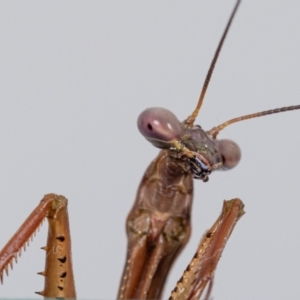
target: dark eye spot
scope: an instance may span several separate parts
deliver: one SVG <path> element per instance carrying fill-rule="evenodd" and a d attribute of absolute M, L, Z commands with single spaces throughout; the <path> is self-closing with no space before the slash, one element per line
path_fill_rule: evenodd
<path fill-rule="evenodd" d="M 67 259 L 65 255 L 64 257 L 58 258 L 58 259 L 61 263 L 65 263 Z"/>
<path fill-rule="evenodd" d="M 149 123 L 148 123 L 147 127 L 151 132 L 153 129 L 153 128 L 151 124 Z"/>
<path fill-rule="evenodd" d="M 59 236 L 55 238 L 61 242 L 63 242 L 65 240 L 64 236 Z"/>

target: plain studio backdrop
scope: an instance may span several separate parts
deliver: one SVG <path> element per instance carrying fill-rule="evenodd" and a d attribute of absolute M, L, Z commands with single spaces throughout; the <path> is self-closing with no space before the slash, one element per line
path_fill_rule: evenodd
<path fill-rule="evenodd" d="M 126 244 L 125 227 L 126 216 L 133 203 L 138 185 L 145 170 L 158 151 L 139 134 L 135 123 L 139 113 L 147 107 L 160 106 L 172 110 L 181 121 L 190 114 L 195 106 L 208 68 L 235 1 L 216 0 L 191 2 L 90 1 L 74 2 L 0 2 L 0 204 L 0 246 L 4 245 L 45 194 L 52 192 L 65 195 L 68 199 L 73 251 L 73 261 L 78 298 L 115 299 L 125 259 Z M 300 294 L 299 275 L 300 220 L 299 145 L 300 110 L 243 122 L 227 127 L 219 136 L 235 140 L 242 148 L 242 160 L 236 169 L 226 172 L 213 172 L 208 183 L 195 181 L 195 194 L 192 213 L 193 230 L 191 240 L 175 264 L 165 289 L 166 299 L 192 257 L 204 231 L 211 226 L 220 213 L 223 200 L 239 197 L 244 201 L 246 213 L 238 223 L 227 245 L 217 268 L 212 296 L 216 299 L 290 299 Z M 299 26 L 300 4 L 296 1 L 248 1 L 242 2 L 224 45 L 197 122 L 207 129 L 231 118 L 263 110 L 291 105 L 300 104 L 300 31 Z M 0 297 L 40 297 L 33 292 L 43 290 L 43 278 L 35 274 L 43 270 L 45 254 L 40 248 L 45 245 L 47 228 L 45 223 L 39 234 L 19 260 L 0 288 Z"/>

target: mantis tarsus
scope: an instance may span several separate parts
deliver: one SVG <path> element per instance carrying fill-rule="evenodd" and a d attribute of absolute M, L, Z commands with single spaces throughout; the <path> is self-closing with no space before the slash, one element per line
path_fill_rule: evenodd
<path fill-rule="evenodd" d="M 6 132 L 2 155 L 3 163 L 1 200 L 5 198 L 5 202 L 14 201 L 14 212 L 7 210 L 1 210 L 1 218 L 6 224 L 2 242 L 2 235 L 0 243 L 2 246 L 28 212 L 35 204 L 37 199 L 46 192 L 54 190 L 67 195 L 71 202 L 70 211 L 72 227 L 83 218 L 88 214 L 88 220 L 83 222 L 88 225 L 89 219 L 97 219 L 101 213 L 96 213 L 96 208 L 104 206 L 102 199 L 109 199 L 111 206 L 111 211 L 116 208 L 116 203 L 124 214 L 112 222 L 112 218 L 107 207 L 98 226 L 103 226 L 103 232 L 99 231 L 99 237 L 94 237 L 100 242 L 97 251 L 91 236 L 88 241 L 84 241 L 84 250 L 79 250 L 82 246 L 82 241 L 79 236 L 76 243 L 76 229 L 73 230 L 73 252 L 76 276 L 76 281 L 78 286 L 78 294 L 85 296 L 88 292 L 87 297 L 97 297 L 100 293 L 104 297 L 114 297 L 123 262 L 123 254 L 119 257 L 120 248 L 124 248 L 125 243 L 123 239 L 123 246 L 117 246 L 111 236 L 122 235 L 124 231 L 122 225 L 125 215 L 134 198 L 136 186 L 143 171 L 156 152 L 155 150 L 149 150 L 149 146 L 145 143 L 145 148 L 135 147 L 136 143 L 140 138 L 135 129 L 135 119 L 139 112 L 146 106 L 164 106 L 178 112 L 178 116 L 182 118 L 189 113 L 199 92 L 200 87 L 216 43 L 223 28 L 232 4 L 215 2 L 217 6 L 205 8 L 203 2 L 189 11 L 182 11 L 182 15 L 187 15 L 191 21 L 182 22 L 178 25 L 178 14 L 166 9 L 164 17 L 161 21 L 160 31 L 166 21 L 174 29 L 164 35 L 169 36 L 175 32 L 174 28 L 185 28 L 184 32 L 190 32 L 192 20 L 195 34 L 187 43 L 184 35 L 180 39 L 178 36 L 168 39 L 168 43 L 160 44 L 162 35 L 149 36 L 144 48 L 137 48 L 135 35 L 131 36 L 135 42 L 131 50 L 127 52 L 123 49 L 117 57 L 124 59 L 124 68 L 126 72 L 118 71 L 118 66 L 114 56 L 112 60 L 112 73 L 107 72 L 101 77 L 92 77 L 92 81 L 96 84 L 106 76 L 108 79 L 117 78 L 113 84 L 108 80 L 106 85 L 109 91 L 113 91 L 112 95 L 105 94 L 99 95 L 95 89 L 95 100 L 102 99 L 98 110 L 89 102 L 88 95 L 84 95 L 84 91 L 92 89 L 91 81 L 82 83 L 82 88 L 76 91 L 77 83 L 83 78 L 79 75 L 72 87 L 65 83 L 66 88 L 61 92 L 56 91 L 64 86 L 64 78 L 60 78 L 60 82 L 50 80 L 57 75 L 50 65 L 46 68 L 42 68 L 26 81 L 27 87 L 32 94 L 38 85 L 39 88 L 35 97 L 40 101 L 41 97 L 51 96 L 51 102 L 60 100 L 54 104 L 36 104 L 40 109 L 39 113 L 30 111 L 30 96 L 24 106 L 20 102 L 10 111 L 7 106 L 2 119 L 4 123 L 2 127 Z M 291 214 L 297 211 L 297 207 L 292 200 L 292 195 L 288 194 L 292 187 L 297 188 L 296 176 L 292 174 L 297 168 L 297 150 L 294 155 L 292 153 L 297 147 L 296 121 L 292 121 L 296 113 L 292 113 L 250 122 L 241 123 L 227 130 L 222 136 L 228 135 L 239 143 L 243 152 L 241 166 L 231 173 L 215 174 L 208 185 L 199 184 L 201 189 L 195 193 L 193 220 L 202 219 L 201 225 L 194 225 L 194 236 L 195 240 L 187 256 L 192 256 L 196 245 L 203 230 L 213 220 L 220 210 L 220 201 L 224 198 L 238 196 L 242 198 L 247 206 L 247 216 L 239 225 L 234 237 L 235 241 L 231 240 L 217 273 L 216 280 L 218 281 L 215 286 L 214 295 L 218 296 L 218 289 L 222 294 L 222 283 L 226 281 L 223 268 L 225 273 L 230 271 L 231 278 L 225 286 L 233 282 L 237 286 L 250 285 L 249 291 L 242 293 L 245 300 L 245 294 L 251 298 L 250 290 L 253 285 L 253 280 L 257 280 L 262 286 L 268 285 L 266 275 L 259 279 L 264 270 L 269 268 L 272 285 L 272 291 L 266 288 L 271 294 L 277 286 L 278 290 L 275 295 L 279 296 L 279 290 L 286 297 L 288 292 L 296 293 L 297 285 L 292 283 L 296 276 L 292 276 L 293 266 L 285 267 L 286 263 L 275 261 L 276 268 L 272 269 L 270 254 L 274 254 L 275 250 L 278 249 L 278 258 L 286 262 L 286 258 L 282 258 L 284 251 L 290 251 L 293 245 L 297 246 L 296 233 L 292 234 L 292 225 L 286 225 L 294 219 Z M 199 121 L 202 125 L 209 123 L 208 127 L 234 116 L 266 108 L 280 106 L 297 102 L 299 93 L 296 92 L 298 75 L 292 73 L 297 64 L 296 55 L 297 26 L 296 25 L 297 9 L 290 7 L 284 2 L 276 18 L 272 19 L 275 13 L 272 9 L 276 9 L 273 2 L 269 4 L 265 2 L 263 10 L 260 3 L 244 1 L 241 7 L 224 48 L 210 87 Z M 44 244 L 44 236 L 29 247 L 29 253 L 22 259 L 1 290 L 12 290 L 11 295 L 16 295 L 14 287 L 18 284 L 18 290 L 23 290 L 26 295 L 40 289 L 39 277 L 33 273 L 42 270 L 43 263 L 37 262 L 37 266 L 33 266 L 33 262 L 38 254 L 42 262 L 44 253 L 38 249 L 30 260 L 28 254 Z M 149 78 L 144 74 L 140 74 L 133 80 L 127 73 L 132 69 L 145 71 L 145 65 L 140 65 L 143 60 L 138 58 L 138 50 L 142 52 L 147 62 L 152 58 L 153 62 L 148 65 L 147 72 L 152 71 L 156 59 L 159 66 L 153 72 Z M 110 255 L 110 261 L 106 258 L 99 262 L 99 271 L 92 269 L 92 276 L 86 276 L 90 269 L 90 265 L 94 263 L 88 261 L 92 255 L 99 256 L 99 248 Z M 24 92 L 24 84 L 16 79 L 13 91 L 6 92 L 1 98 L 12 100 L 8 97 L 9 93 L 18 100 L 28 96 Z M 128 116 L 124 119 L 119 119 L 115 127 L 110 122 L 117 106 L 116 99 L 118 99 L 119 110 L 123 113 L 126 108 L 134 109 L 134 117 Z M 280 250 L 278 245 L 274 244 L 268 250 L 272 236 L 271 232 L 278 234 L 278 240 L 282 240 L 284 236 L 293 237 L 293 242 L 288 237 L 288 245 Z M 138 174 L 135 180 L 131 178 L 124 178 L 123 170 L 133 170 L 132 164 L 123 165 L 128 161 L 130 156 L 134 156 Z M 33 276 L 25 282 L 25 289 L 22 288 L 22 283 L 16 283 L 15 278 L 28 259 L 31 269 L 23 273 L 22 277 Z M 179 52 L 174 52 L 179 49 L 178 41 L 183 41 L 187 55 L 203 60 L 203 63 L 191 61 L 191 57 L 186 58 L 186 61 L 182 61 L 184 52 L 181 47 Z M 170 283 L 168 291 L 178 278 L 178 274 L 185 268 L 189 258 L 185 259 L 175 271 L 173 283 Z M 160 59 L 167 56 L 166 64 L 170 58 L 163 49 L 167 44 L 172 45 L 167 53 L 171 53 L 172 62 L 167 67 Z M 121 24 L 119 40 L 115 35 L 112 40 L 117 44 L 111 49 L 117 49 L 118 40 L 127 45 L 124 40 L 124 33 Z M 280 280 L 288 278 L 281 289 L 274 283 L 276 271 Z M 105 103 L 115 101 L 109 118 L 105 120 L 107 108 Z M 130 140 L 131 136 L 125 138 L 122 129 L 133 127 L 132 142 Z M 147 11 L 146 7 L 144 13 L 136 12 L 140 17 L 136 17 L 147 30 L 150 20 L 144 22 L 141 16 Z M 80 199 L 90 203 L 90 208 L 80 206 L 80 208 L 73 207 Z M 107 232 L 108 224 L 118 223 L 118 232 Z M 63 102 L 64 98 L 77 99 L 81 92 L 82 105 L 75 102 Z M 119 139 L 116 143 L 110 139 L 106 144 L 107 149 L 103 149 L 103 139 L 108 138 L 107 132 L 115 139 Z M 112 271 L 112 277 L 108 280 L 109 274 L 100 274 L 108 271 L 108 267 L 119 266 L 118 271 Z M 92 287 L 98 287 L 100 282 L 104 282 L 103 287 L 104 291 L 90 292 Z M 25 208 L 22 208 L 23 216 L 17 216 L 16 209 L 21 206 L 20 202 L 26 203 Z M 8 78 L 15 78 L 16 74 L 7 73 L 2 75 L 6 83 Z M 85 166 L 92 153 L 90 148 L 96 149 L 94 159 Z M 32 133 L 34 125 L 41 127 L 36 136 Z M 262 266 L 266 260 L 270 261 L 260 270 L 253 265 L 256 261 L 258 266 Z M 124 6 L 125 13 L 124 18 L 124 25 L 128 22 L 128 12 Z M 283 165 L 285 169 L 283 173 L 278 174 L 278 165 Z M 115 286 L 105 290 L 107 282 L 114 282 Z M 101 30 L 101 24 L 94 29 L 95 37 Z M 216 29 L 221 9 L 223 18 L 220 22 L 220 26 Z M 98 55 L 102 45 L 99 40 L 99 48 L 95 49 L 95 58 Z M 76 262 L 76 257 L 85 257 L 86 262 Z M 208 220 L 204 220 L 206 214 L 212 211 L 212 217 Z M 204 73 L 190 76 L 193 69 Z M 46 89 L 41 88 L 46 79 L 52 84 L 46 85 Z M 167 94 L 158 91 L 162 83 Z M 37 282 L 26 291 L 26 286 L 33 281 Z M 294 257 L 293 264 L 297 263 L 297 256 L 291 254 L 287 257 Z M 133 102 L 136 108 L 129 102 L 131 98 L 142 100 Z M 21 64 L 16 70 L 25 71 L 25 66 Z M 123 93 L 115 94 L 117 84 Z M 239 268 L 232 271 L 233 262 L 238 264 Z M 21 107 L 20 115 L 25 118 L 21 119 L 15 115 Z M 241 280 L 241 284 L 237 284 L 234 272 Z M 171 99 L 170 104 L 161 103 L 165 99 Z M 116 158 L 114 151 L 120 152 L 120 159 Z M 130 52 L 135 53 L 128 61 L 127 57 Z M 124 198 L 126 185 L 130 191 Z M 36 57 L 32 57 L 31 63 L 28 68 L 36 61 Z M 269 232 L 265 231 L 272 223 L 273 228 Z M 138 62 L 136 68 L 132 64 L 135 58 Z M 62 60 L 55 69 L 61 70 Z M 251 100 L 254 106 L 245 108 Z M 116 183 L 121 193 L 117 194 L 115 187 Z M 243 140 L 252 141 L 248 147 Z M 23 127 L 21 132 L 16 129 L 17 125 Z M 104 169 L 106 173 L 102 180 L 101 173 Z M 95 20 L 100 17 L 93 13 L 92 16 Z M 66 59 L 65 63 L 69 66 L 74 66 Z M 275 160 L 280 158 L 284 160 L 277 164 Z M 283 50 L 292 51 L 284 56 Z M 45 165 L 48 159 L 51 163 L 50 167 Z M 267 195 L 261 196 L 265 189 L 268 191 Z M 275 129 L 276 124 L 281 125 L 281 129 Z M 49 48 L 49 53 L 58 49 Z M 95 225 L 95 221 L 90 221 L 90 226 Z M 64 54 L 64 43 L 60 52 Z M 244 247 L 252 250 L 248 254 Z M 8 220 L 3 220 L 6 215 L 10 216 Z M 91 254 L 86 256 L 87 247 Z M 245 260 L 252 261 L 244 266 Z M 38 82 L 36 77 L 41 77 L 42 81 Z M 257 171 L 258 165 L 261 169 L 261 174 Z M 293 24 L 293 12 L 295 16 L 295 24 Z M 69 89 L 74 89 L 68 97 Z M 271 154 L 272 163 L 268 166 Z M 246 182 L 245 186 L 241 186 L 242 181 Z M 98 14 L 104 8 L 99 7 Z M 271 195 L 274 190 L 277 197 Z M 249 230 L 243 227 L 249 224 Z M 150 48 L 153 56 L 146 49 Z M 4 119 L 8 114 L 11 119 Z M 95 126 L 95 133 L 90 132 Z M 250 159 L 250 166 L 245 165 Z M 241 261 L 236 262 L 241 254 Z M 117 14 L 118 10 L 114 9 L 113 13 Z M 94 71 L 95 65 L 89 67 Z M 79 165 L 74 167 L 75 160 Z M 274 226 L 281 223 L 278 229 Z M 235 255 L 232 262 L 229 258 Z M 95 121 L 91 121 L 91 117 L 95 117 Z M 298 224 L 295 219 L 294 228 Z M 260 244 L 252 244 L 257 240 Z M 32 124 L 25 128 L 26 123 Z M 90 179 L 83 177 L 91 175 Z M 225 186 L 219 179 L 225 181 Z M 264 216 L 259 215 L 264 210 Z M 253 275 L 248 274 L 253 269 Z M 286 15 L 287 22 L 277 20 L 285 20 Z M 173 16 L 175 21 L 171 25 Z M 143 30 L 143 37 L 147 31 Z M 108 166 L 104 165 L 108 159 Z M 65 173 L 69 169 L 71 174 Z M 228 56 L 233 53 L 232 59 Z M 174 69 L 174 60 L 177 64 Z M 70 110 L 71 105 L 76 107 Z M 268 207 L 263 210 L 264 204 Z M 153 10 L 152 15 L 157 16 Z M 18 52 L 15 57 L 20 57 Z M 290 64 L 286 59 L 291 59 Z M 21 93 L 16 95 L 16 90 Z M 272 145 L 267 150 L 267 145 Z M 147 156 L 147 151 L 152 152 Z M 16 221 L 15 226 L 12 216 Z M 263 261 L 258 261 L 260 256 Z M 198 43 L 197 49 L 194 43 Z M 85 66 L 79 63 L 79 67 Z M 43 78 L 47 72 L 47 78 Z M 74 121 L 70 120 L 74 115 Z M 240 135 L 237 131 L 243 131 Z M 17 162 L 18 166 L 12 166 Z M 79 291 L 82 284 L 82 292 Z M 272 135 L 273 130 L 277 133 Z M 204 23 L 207 27 L 203 29 Z M 189 85 L 185 86 L 187 80 Z M 289 161 L 290 156 L 294 158 Z M 207 57 L 204 55 L 207 50 Z M 71 127 L 75 128 L 74 133 Z M 79 179 L 82 185 L 78 184 Z M 230 290 L 229 295 L 234 291 Z M 203 20 L 208 17 L 208 21 Z M 258 62 L 261 57 L 262 62 Z M 107 99 L 104 104 L 103 99 Z M 78 113 L 74 110 L 78 108 Z M 210 118 L 209 122 L 205 118 Z M 98 122 L 103 122 L 103 126 Z M 68 144 L 63 145 L 63 141 Z M 86 233 L 86 228 L 82 231 Z M 6 47 L 7 51 L 11 48 Z M 8 166 L 3 165 L 7 162 Z M 281 267 L 277 264 L 282 263 Z M 122 151 L 119 150 L 122 145 Z M 69 156 L 73 154 L 74 158 Z M 54 44 L 59 41 L 55 40 Z M 33 153 L 34 157 L 30 158 Z M 207 195 L 203 194 L 207 191 Z M 293 194 L 297 194 L 296 190 Z"/>

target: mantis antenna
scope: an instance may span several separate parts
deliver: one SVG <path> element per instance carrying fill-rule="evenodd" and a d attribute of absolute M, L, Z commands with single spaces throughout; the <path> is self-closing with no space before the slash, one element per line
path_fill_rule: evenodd
<path fill-rule="evenodd" d="M 228 32 L 233 19 L 235 15 L 241 0 L 238 0 L 232 12 L 229 20 L 224 31 L 217 48 L 214 55 L 213 59 L 211 63 L 204 82 L 198 102 L 196 107 L 192 114 L 187 118 L 184 122 L 187 126 L 192 127 L 196 118 L 197 117 L 203 102 L 208 86 L 216 64 L 218 58 L 224 42 Z"/>
<path fill-rule="evenodd" d="M 294 105 L 296 106 L 291 106 L 273 109 L 255 113 L 246 115 L 239 117 L 231 119 L 215 127 L 214 127 L 206 133 L 210 134 L 215 140 L 221 130 L 222 130 L 229 125 L 237 122 L 245 120 L 254 118 L 268 115 L 276 113 L 278 113 L 295 110 L 300 109 L 300 105 Z"/>

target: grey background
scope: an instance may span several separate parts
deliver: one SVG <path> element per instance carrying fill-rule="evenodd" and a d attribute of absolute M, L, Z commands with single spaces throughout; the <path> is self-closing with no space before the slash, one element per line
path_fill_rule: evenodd
<path fill-rule="evenodd" d="M 22 222 L 45 194 L 51 192 L 62 194 L 68 197 L 73 247 L 73 259 L 78 297 L 83 298 L 115 298 L 125 258 L 126 242 L 124 224 L 126 216 L 133 202 L 138 184 L 145 169 L 158 152 L 137 132 L 136 121 L 138 114 L 147 107 L 158 106 L 169 108 L 182 120 L 194 109 L 206 72 L 235 1 L 192 1 L 188 2 L 158 1 L 146 2 L 133 1 L 79 2 L 0 2 L 0 204 L 0 245 L 4 245 Z M 195 195 L 193 211 L 193 235 L 187 247 L 174 266 L 165 291 L 165 299 L 190 260 L 205 229 L 209 228 L 219 214 L 223 200 L 238 197 L 244 200 L 246 214 L 239 222 L 230 239 L 217 269 L 213 294 L 214 299 L 288 299 L 299 295 L 300 196 L 299 171 L 299 139 L 300 111 L 252 120 L 234 125 L 225 130 L 219 137 L 234 139 L 242 147 L 243 155 L 240 165 L 232 171 L 214 173 L 207 184 L 195 181 Z M 258 111 L 300 103 L 299 17 L 300 7 L 297 1 L 249 1 L 242 3 L 225 44 L 198 120 L 203 127 L 208 129 L 230 118 Z M 38 248 L 45 245 L 46 225 L 41 231 L 0 288 L 0 297 L 34 297 L 33 291 L 42 290 L 42 278 L 35 273 L 43 270 L 45 253 Z"/>

